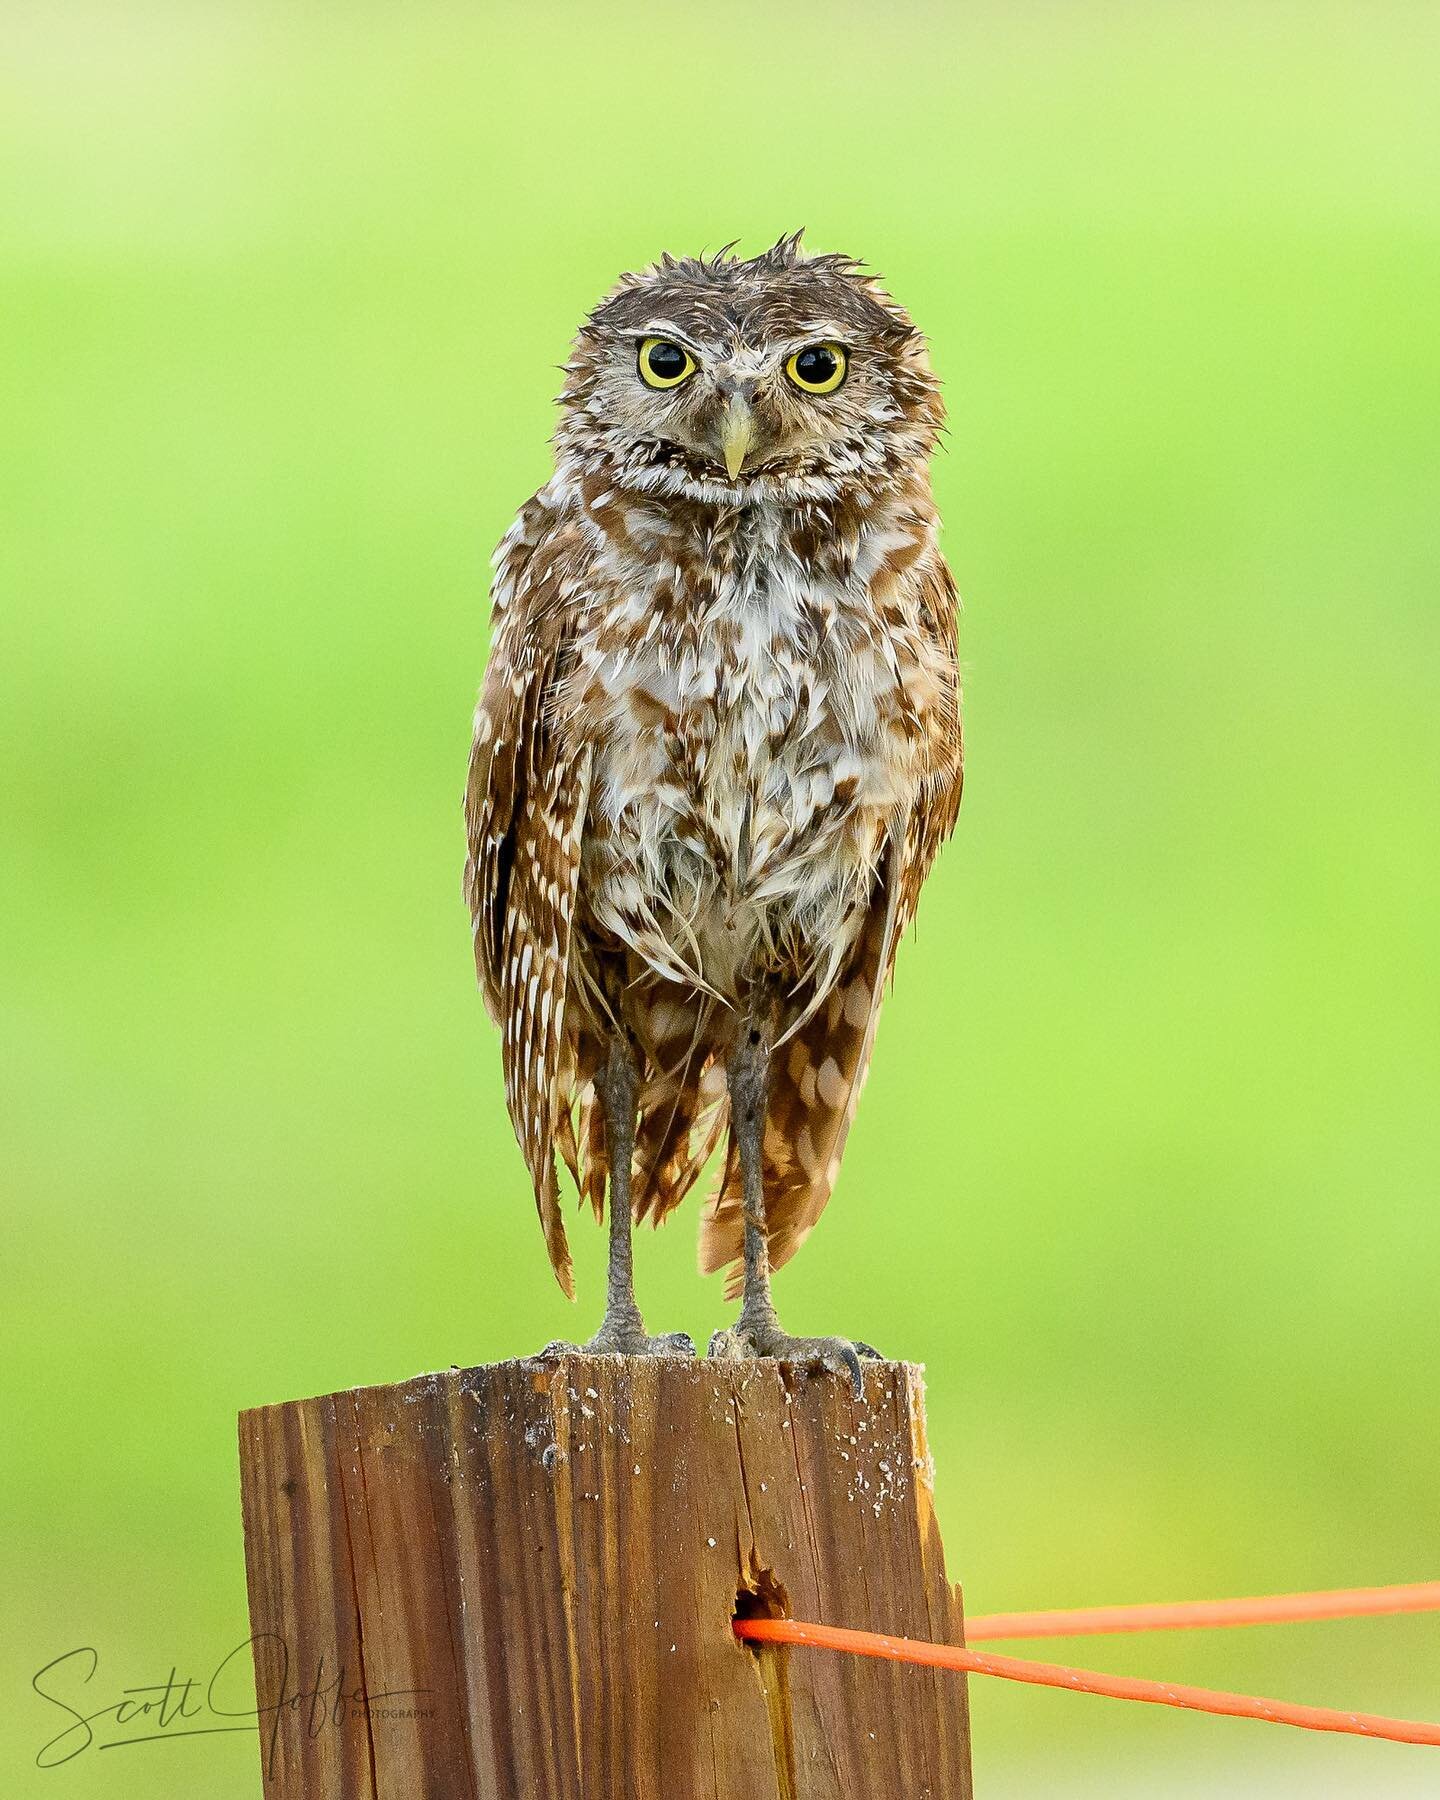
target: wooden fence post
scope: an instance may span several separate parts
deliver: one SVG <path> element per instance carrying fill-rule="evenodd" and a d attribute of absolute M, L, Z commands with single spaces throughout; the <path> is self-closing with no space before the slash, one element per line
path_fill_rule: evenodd
<path fill-rule="evenodd" d="M 934 1512 L 920 1373 L 910 1364 L 868 1364 L 863 1401 L 841 1380 L 775 1365 L 570 1356 L 556 1363 L 510 1362 L 255 1409 L 240 1416 L 242 1494 L 264 1794 L 283 1800 L 912 1800 L 970 1800 L 968 1713 L 964 1677 L 821 1651 L 741 1645 L 730 1630 L 736 1607 L 960 1644 L 960 1596 L 948 1585 Z"/>

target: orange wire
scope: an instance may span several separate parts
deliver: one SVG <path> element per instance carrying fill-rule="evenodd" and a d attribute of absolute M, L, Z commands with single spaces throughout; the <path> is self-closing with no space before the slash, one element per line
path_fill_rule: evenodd
<path fill-rule="evenodd" d="M 1211 1601 L 992 1614 L 969 1618 L 965 1622 L 966 1641 L 1081 1635 L 1204 1627 L 1222 1627 L 1388 1615 L 1440 1610 L 1440 1581 L 1379 1587 Z"/>
<path fill-rule="evenodd" d="M 1101 1673 L 856 1630 L 787 1619 L 738 1618 L 732 1623 L 736 1636 L 752 1642 L 803 1645 L 952 1670 L 985 1674 L 1015 1681 L 1306 1728 L 1440 1747 L 1440 1725 L 1334 1710 Z"/>

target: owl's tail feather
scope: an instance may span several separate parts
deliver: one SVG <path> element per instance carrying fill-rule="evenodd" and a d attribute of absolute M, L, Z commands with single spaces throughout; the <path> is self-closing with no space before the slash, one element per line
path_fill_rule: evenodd
<path fill-rule="evenodd" d="M 638 1049 L 645 1074 L 639 1097 L 632 1188 L 634 1216 L 658 1225 L 692 1188 L 719 1141 L 727 1113 L 723 1066 L 712 1063 L 713 1050 L 700 1042 L 706 1006 L 666 983 L 655 993 L 632 995 L 632 1015 L 637 1021 Z M 595 1085 L 607 1050 L 600 1034 L 587 1027 L 580 1031 L 571 1063 L 561 1070 L 555 1112 L 555 1147 L 575 1182 L 582 1206 L 588 1202 L 598 1222 L 604 1218 L 609 1170 L 604 1109 Z"/>
<path fill-rule="evenodd" d="M 642 1042 L 649 1072 L 640 1096 L 633 1183 L 635 1217 L 658 1225 L 691 1190 L 719 1141 L 727 1111 L 723 1065 L 715 1061 L 706 1028 L 712 1008 L 707 1000 L 679 996 L 672 988 L 654 997 L 649 1007 L 641 1010 Z"/>
<path fill-rule="evenodd" d="M 642 1106 L 634 1179 L 635 1217 L 658 1226 L 691 1190 L 718 1144 L 729 1114 L 723 1090 L 717 1100 L 704 1096 L 702 1080 L 689 1090 L 657 1096 L 655 1104 Z"/>
<path fill-rule="evenodd" d="M 833 1190 L 846 1138 L 867 1072 L 895 930 L 894 884 L 883 870 L 861 930 L 822 1003 L 776 1048 L 762 1145 L 768 1254 L 772 1269 L 789 1261 L 816 1223 Z M 743 1209 L 738 1150 L 732 1134 L 724 1172 L 702 1220 L 699 1249 L 700 1272 L 707 1274 L 728 1266 L 726 1297 L 737 1297 L 743 1284 Z"/>

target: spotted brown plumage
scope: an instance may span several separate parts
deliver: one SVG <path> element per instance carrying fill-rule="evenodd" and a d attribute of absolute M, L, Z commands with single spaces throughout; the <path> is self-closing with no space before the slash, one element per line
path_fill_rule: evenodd
<path fill-rule="evenodd" d="M 567 1294 L 574 1289 L 555 1172 L 558 1155 L 600 1216 L 610 1195 L 612 1281 L 598 1349 L 675 1349 L 683 1340 L 645 1338 L 630 1279 L 630 1216 L 660 1220 L 683 1199 L 724 1137 L 729 1147 L 701 1225 L 701 1267 L 733 1266 L 731 1289 L 745 1293 L 740 1319 L 711 1346 L 719 1354 L 791 1354 L 859 1370 L 848 1341 L 787 1339 L 771 1307 L 768 1273 L 795 1252 L 829 1200 L 869 1059 L 882 997 L 926 875 L 956 819 L 962 772 L 955 587 L 942 557 L 927 465 L 944 416 L 923 339 L 895 302 L 848 258 L 808 256 L 788 238 L 757 258 L 672 259 L 624 279 L 583 325 L 566 368 L 554 477 L 525 507 L 497 551 L 492 652 L 477 712 L 468 791 L 466 884 L 482 992 L 501 1030 L 508 1106 L 532 1179 L 552 1263 Z"/>

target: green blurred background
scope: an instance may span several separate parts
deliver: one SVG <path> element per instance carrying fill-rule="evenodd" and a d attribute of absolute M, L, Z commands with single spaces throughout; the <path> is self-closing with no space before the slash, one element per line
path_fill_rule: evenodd
<path fill-rule="evenodd" d="M 237 1407 L 513 1354 L 596 1323 L 602 1237 L 578 1223 L 579 1309 L 554 1288 L 502 1103 L 496 1042 L 472 988 L 458 800 L 485 640 L 486 557 L 517 506 L 546 476 L 556 369 L 577 320 L 621 269 L 740 236 L 754 250 L 795 225 L 878 266 L 930 335 L 954 419 L 936 479 L 963 595 L 969 769 L 963 817 L 906 949 L 836 1203 L 779 1288 L 792 1329 L 845 1329 L 926 1364 L 947 1553 L 976 1610 L 1412 1580 L 1440 1575 L 1437 1418 L 1440 672 L 1440 15 L 1432 5 L 541 7 L 11 4 L 0 68 L 5 201 L 0 665 L 4 1378 L 0 1791 L 13 1796 L 243 1796 L 259 1791 L 249 1740 L 217 1737 L 32 1768 L 56 1721 L 28 1686 L 49 1656 L 97 1645 L 102 1689 L 207 1667 L 246 1631 L 233 1430 Z M 978 1795 L 1410 1794 L 1440 1787 L 1436 1754 L 975 1683 Z M 1424 1717 L 1440 1717 L 1440 1620 L 1418 1619 L 1065 1647 L 1100 1666 Z M 694 1273 L 695 1205 L 639 1251 L 651 1323 L 705 1334 L 727 1315 L 717 1283 Z"/>

